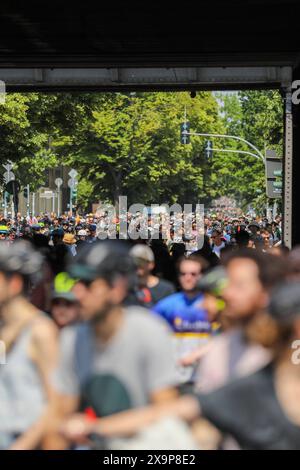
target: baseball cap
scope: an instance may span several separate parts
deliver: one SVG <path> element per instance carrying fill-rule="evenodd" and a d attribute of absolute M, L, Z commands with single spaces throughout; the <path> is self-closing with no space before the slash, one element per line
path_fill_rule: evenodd
<path fill-rule="evenodd" d="M 51 234 L 52 236 L 56 236 L 63 237 L 64 236 L 64 232 L 62 228 L 58 228 L 53 230 L 52 230 Z"/>
<path fill-rule="evenodd" d="M 8 234 L 9 230 L 7 226 L 1 225 L 0 228 L 0 234 Z"/>
<path fill-rule="evenodd" d="M 150 263 L 154 262 L 154 254 L 150 247 L 146 246 L 148 245 L 136 244 L 130 251 L 130 255 L 134 258 L 140 259 Z"/>
<path fill-rule="evenodd" d="M 252 221 L 248 224 L 248 228 L 249 227 L 253 226 L 258 228 L 259 230 L 260 226 L 256 221 Z"/>
<path fill-rule="evenodd" d="M 100 240 L 92 244 L 86 244 L 75 257 L 69 260 L 67 271 L 71 277 L 87 281 L 91 281 L 97 278 L 103 278 L 110 282 L 118 275 L 124 276 L 128 276 L 135 273 L 135 269 L 133 261 L 129 254 L 129 247 L 126 241 L 114 240 Z"/>
<path fill-rule="evenodd" d="M 65 272 L 61 272 L 55 277 L 54 282 L 54 286 L 53 284 L 54 289 L 51 296 L 52 300 L 57 299 L 63 299 L 67 300 L 71 302 L 75 302 L 76 298 L 72 290 L 73 287 L 76 282 L 77 281 L 73 279 Z"/>

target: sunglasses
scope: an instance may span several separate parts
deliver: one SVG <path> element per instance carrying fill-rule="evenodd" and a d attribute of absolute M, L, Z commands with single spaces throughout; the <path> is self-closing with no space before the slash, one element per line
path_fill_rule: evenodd
<path fill-rule="evenodd" d="M 66 299 L 62 299 L 58 298 L 57 299 L 53 299 L 52 304 L 52 306 L 60 306 L 69 307 L 73 306 L 76 302 L 75 301 L 73 302 Z"/>
<path fill-rule="evenodd" d="M 78 282 L 79 283 L 83 284 L 84 286 L 88 288 L 93 282 L 93 280 L 79 279 Z"/>
<path fill-rule="evenodd" d="M 180 272 L 179 275 L 183 277 L 184 276 L 185 276 L 189 275 L 195 277 L 199 275 L 201 273 L 197 272 Z"/>

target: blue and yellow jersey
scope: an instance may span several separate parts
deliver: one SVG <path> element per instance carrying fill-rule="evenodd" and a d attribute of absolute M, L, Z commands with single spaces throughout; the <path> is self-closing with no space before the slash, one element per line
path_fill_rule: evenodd
<path fill-rule="evenodd" d="M 203 345 L 207 343 L 212 333 L 212 327 L 207 317 L 207 312 L 202 308 L 203 294 L 199 294 L 191 299 L 181 292 L 169 296 L 163 299 L 154 306 L 152 310 L 166 320 L 172 329 L 174 336 L 174 350 L 175 358 L 179 375 L 179 380 L 183 382 L 190 380 L 193 373 L 193 367 L 184 367 L 179 365 L 182 358 Z"/>
<path fill-rule="evenodd" d="M 173 331 L 177 335 L 186 335 L 195 336 L 199 335 L 206 336 L 211 334 L 211 325 L 207 317 L 207 312 L 202 308 L 203 294 L 199 294 L 190 300 L 184 293 L 180 292 L 179 293 L 173 294 L 163 299 L 153 307 L 153 311 L 163 317 L 169 324 Z"/>

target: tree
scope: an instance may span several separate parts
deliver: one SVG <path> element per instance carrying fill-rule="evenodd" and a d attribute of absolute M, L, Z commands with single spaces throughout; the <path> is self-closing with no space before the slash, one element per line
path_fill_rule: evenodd
<path fill-rule="evenodd" d="M 44 184 L 46 169 L 62 164 L 70 165 L 79 171 L 79 178 L 82 182 L 79 187 L 78 198 L 82 207 L 98 200 L 117 203 L 119 195 L 127 195 L 129 204 L 139 202 L 146 204 L 157 203 L 191 203 L 202 202 L 206 204 L 221 196 L 233 197 L 244 206 L 255 201 L 261 205 L 265 188 L 264 164 L 250 156 L 233 153 L 214 152 L 212 160 L 208 161 L 204 152 L 205 138 L 192 136 L 190 145 L 180 144 L 180 125 L 184 120 L 185 108 L 192 132 L 231 134 L 243 137 L 251 142 L 264 152 L 264 148 L 273 148 L 282 155 L 283 109 L 281 95 L 274 90 L 225 93 L 198 92 L 193 100 L 188 92 L 106 93 L 8 93 L 4 104 L 0 104 L 0 139 L 2 164 L 12 159 L 17 177 L 23 185 L 30 184 L 34 190 Z M 213 138 L 213 148 L 249 150 L 248 146 L 234 140 Z"/>
<path fill-rule="evenodd" d="M 0 128 L 1 164 L 5 163 L 9 160 L 15 163 L 14 169 L 16 176 L 23 185 L 30 184 L 34 190 L 43 185 L 45 178 L 45 169 L 59 165 L 59 159 L 63 157 L 63 150 L 78 126 L 82 117 L 87 116 L 90 110 L 90 106 L 94 99 L 93 94 L 73 93 L 52 93 L 48 94 L 40 93 L 29 93 L 25 94 L 15 93 L 7 93 L 5 103 L 0 104 Z"/>
<path fill-rule="evenodd" d="M 279 92 L 273 90 L 255 91 L 251 90 L 224 94 L 218 94 L 223 122 L 228 135 L 237 135 L 251 142 L 264 154 L 266 148 L 272 148 L 276 150 L 278 155 L 282 155 L 283 115 L 283 103 Z M 253 204 L 259 209 L 266 203 L 265 188 L 265 167 L 261 160 L 256 160 L 250 156 L 239 154 L 229 153 L 218 156 L 218 166 L 214 168 L 219 176 L 219 183 L 223 188 L 223 194 L 234 196 L 244 208 L 249 204 Z M 225 143 L 227 148 L 252 151 L 248 146 L 238 142 L 229 140 Z"/>
<path fill-rule="evenodd" d="M 76 146 L 72 149 L 68 163 L 76 168 L 93 184 L 95 197 L 117 203 L 119 195 L 128 195 L 129 203 L 136 202 L 150 203 L 197 202 L 203 195 L 204 186 L 203 176 L 208 165 L 203 155 L 203 139 L 193 138 L 190 145 L 182 145 L 179 140 L 180 124 L 183 120 L 185 105 L 192 130 L 218 131 L 223 130 L 218 114 L 218 104 L 211 94 L 202 92 L 195 99 L 191 99 L 188 93 L 168 93 L 106 94 L 104 99 L 92 110 L 93 119 L 84 122 L 81 130 L 76 135 Z M 207 183 L 204 196 L 209 194 L 211 186 Z"/>

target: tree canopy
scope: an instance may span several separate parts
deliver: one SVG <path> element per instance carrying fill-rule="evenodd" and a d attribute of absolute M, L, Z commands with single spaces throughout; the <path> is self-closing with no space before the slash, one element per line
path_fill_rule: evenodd
<path fill-rule="evenodd" d="M 212 133 L 237 135 L 250 141 L 264 153 L 265 148 L 275 148 L 280 156 L 282 151 L 283 118 L 282 99 L 277 91 L 244 91 L 233 93 L 198 92 L 195 98 L 191 98 L 188 92 L 90 93 L 8 93 L 4 104 L 0 104 L 0 128 L 1 162 L 15 161 L 15 172 L 23 185 L 29 184 L 35 189 L 44 184 L 46 169 L 63 164 L 76 168 L 79 173 L 79 201 L 84 207 L 96 200 L 116 202 L 119 195 L 127 195 L 129 203 L 140 202 L 145 204 L 158 203 L 210 203 L 213 199 L 223 196 L 234 198 L 241 205 L 264 201 L 264 164 L 251 156 L 229 152 L 214 152 L 212 159 L 208 159 L 204 150 L 205 138 L 192 136 L 190 145 L 180 144 L 180 123 L 184 122 L 185 110 L 192 132 Z M 251 151 L 246 145 L 231 139 L 212 138 L 213 148 Z"/>

